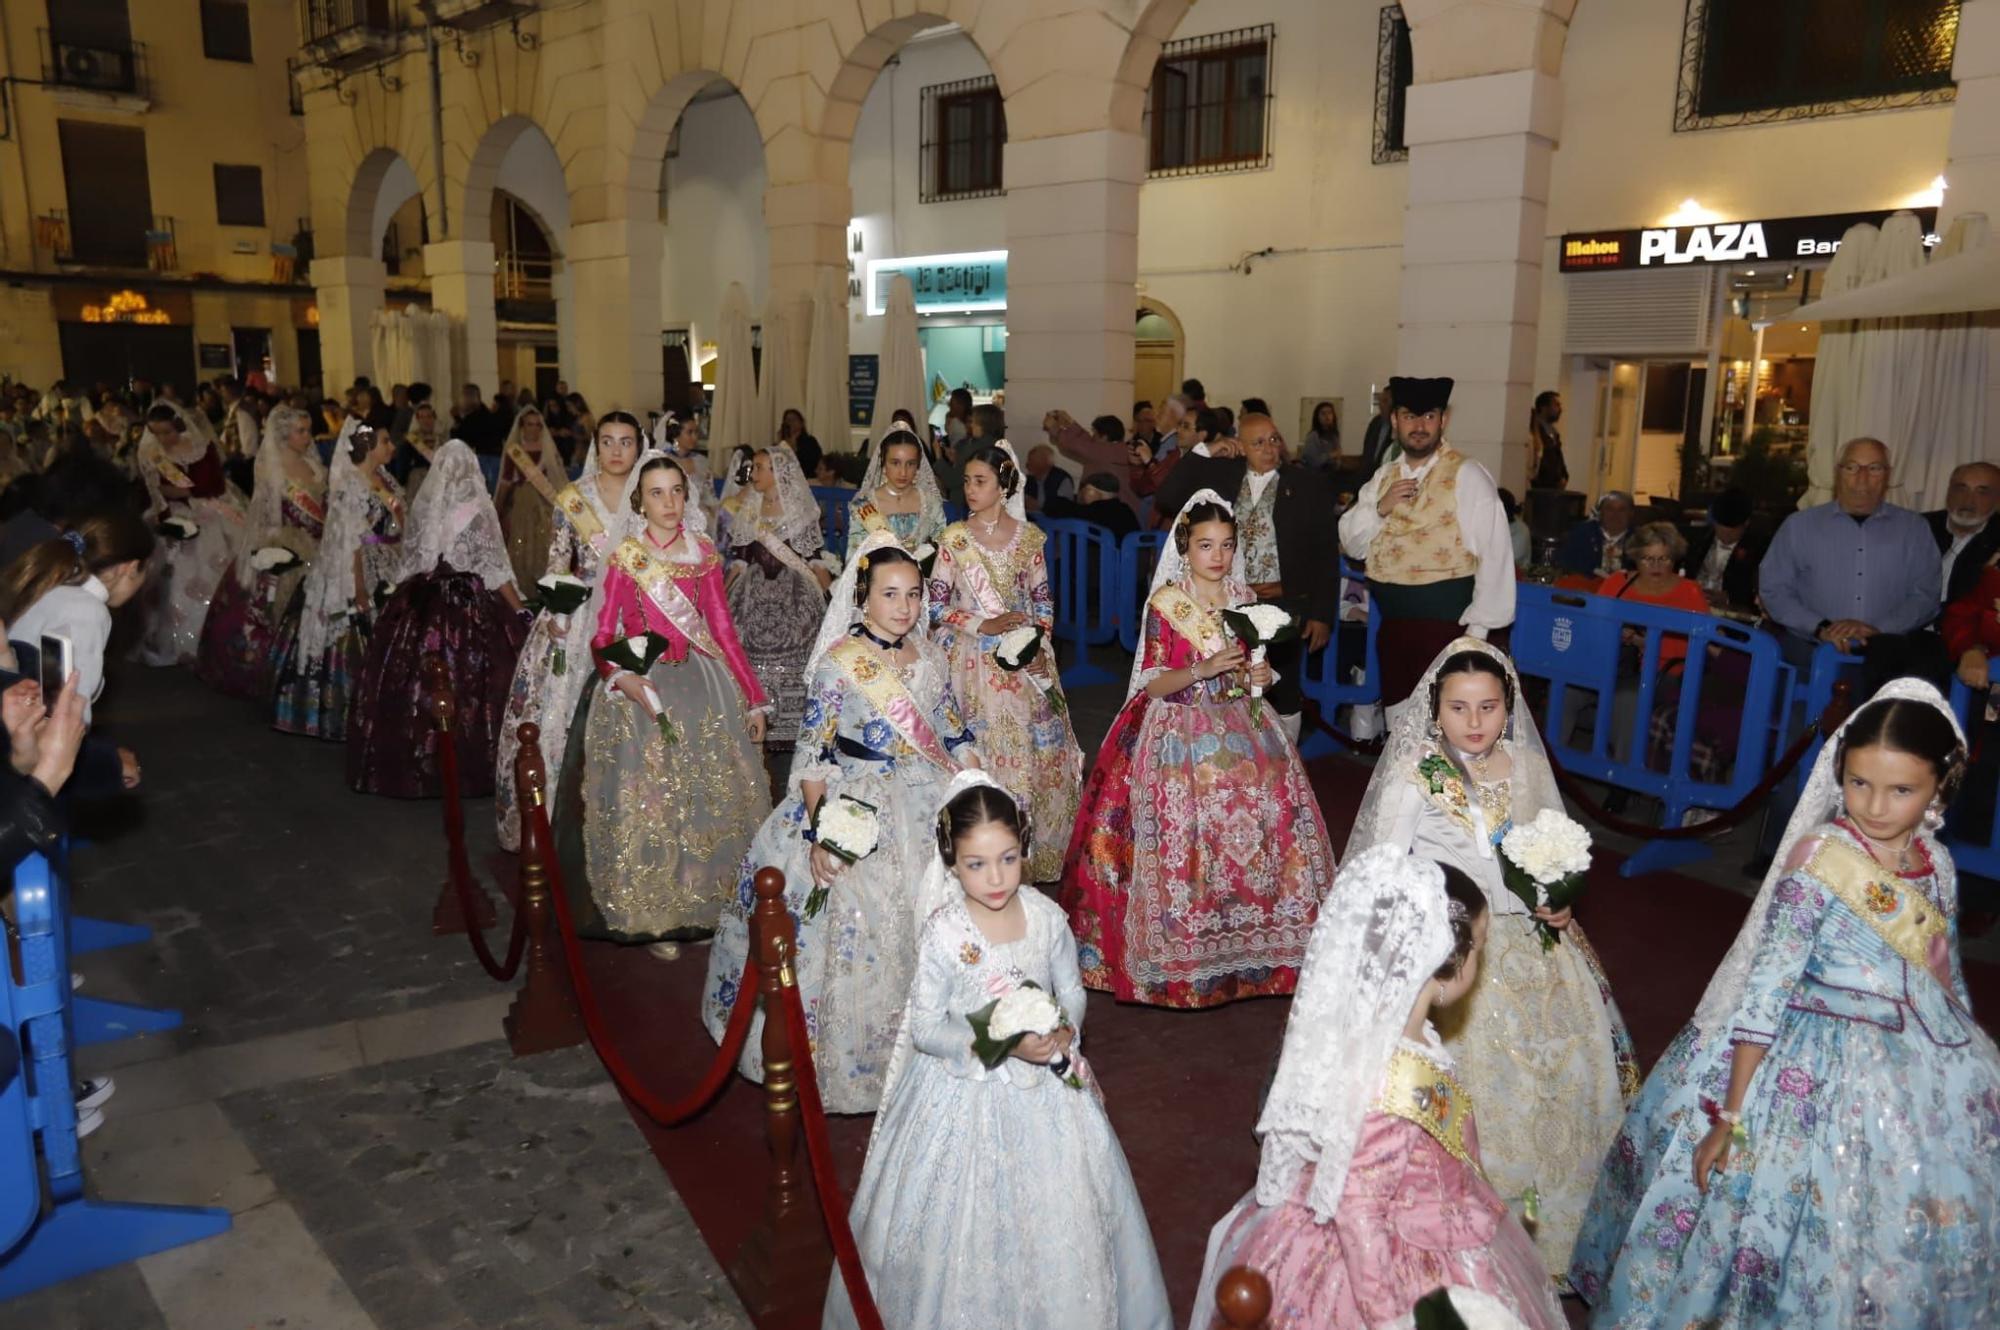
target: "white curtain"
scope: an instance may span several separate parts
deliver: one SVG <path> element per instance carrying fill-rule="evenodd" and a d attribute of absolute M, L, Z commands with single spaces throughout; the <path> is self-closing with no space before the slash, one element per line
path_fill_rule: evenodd
<path fill-rule="evenodd" d="M 441 400 L 450 401 L 458 383 L 454 368 L 453 321 L 448 314 L 411 305 L 400 310 L 378 309 L 370 322 L 373 378 L 385 397 L 391 384 L 430 383 Z"/>
<path fill-rule="evenodd" d="M 1808 489 L 1800 501 L 1801 508 L 1822 503 L 1831 497 L 1835 455 L 1842 441 L 1854 436 L 1853 423 L 1859 416 L 1860 378 L 1854 371 L 1861 324 L 1853 320 L 1821 324 L 1809 411 L 1808 462 Z M 1859 287 L 1864 265 L 1875 244 L 1876 228 L 1866 223 L 1848 229 L 1822 283 L 1821 298 L 1836 296 Z"/>
<path fill-rule="evenodd" d="M 928 402 L 912 285 L 904 274 L 897 274 L 892 280 L 887 298 L 877 390 L 870 426 L 870 439 L 879 439 L 887 429 L 895 408 L 905 408 L 920 425 L 928 419 Z"/>
<path fill-rule="evenodd" d="M 1955 314 L 1903 320 L 1917 329 L 1926 342 L 1924 380 L 1915 385 L 1917 399 L 1909 455 L 1898 467 L 1905 503 L 1921 511 L 1942 507 L 1952 469 L 1967 462 L 1993 460 L 1985 445 L 1990 393 L 1994 314 Z M 1967 214 L 1954 221 L 1931 256 L 1935 261 L 1982 249 L 1990 243 L 1988 220 L 1983 214 Z"/>
<path fill-rule="evenodd" d="M 741 283 L 733 282 L 726 288 L 719 314 L 715 390 L 710 426 L 711 462 L 719 474 L 729 449 L 745 443 L 768 442 L 768 434 L 759 440 L 753 427 L 756 404 L 755 370 L 750 333 L 750 307 L 747 295 Z"/>
<path fill-rule="evenodd" d="M 848 298 L 844 276 L 837 269 L 823 272 L 812 300 L 812 326 L 808 353 L 804 411 L 808 427 L 828 451 L 846 451 L 849 436 L 847 383 L 848 379 L 848 343 L 847 334 Z"/>
<path fill-rule="evenodd" d="M 754 421 L 758 444 L 775 440 L 784 410 L 795 409 L 805 414 L 807 343 L 811 329 L 812 308 L 809 299 L 803 296 L 787 298 L 772 296 L 762 326 L 762 356 Z"/>

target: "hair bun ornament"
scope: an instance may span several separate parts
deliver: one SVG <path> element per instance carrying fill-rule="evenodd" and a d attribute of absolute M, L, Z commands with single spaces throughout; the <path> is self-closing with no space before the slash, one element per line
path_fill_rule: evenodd
<path fill-rule="evenodd" d="M 61 533 L 61 537 L 72 549 L 79 559 L 84 556 L 86 548 L 86 540 L 82 533 L 76 530 L 68 530 Z"/>
<path fill-rule="evenodd" d="M 1447 898 L 1447 912 L 1449 920 L 1454 923 L 1463 923 L 1469 921 L 1469 912 L 1467 906 L 1460 900 L 1453 898 Z"/>

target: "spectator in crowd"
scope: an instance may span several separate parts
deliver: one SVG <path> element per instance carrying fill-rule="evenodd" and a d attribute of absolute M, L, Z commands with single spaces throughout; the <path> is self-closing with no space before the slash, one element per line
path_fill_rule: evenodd
<path fill-rule="evenodd" d="M 1135 402 L 1133 408 L 1133 425 L 1130 438 L 1156 444 L 1159 437 L 1154 406 L 1152 402 L 1142 399 Z"/>
<path fill-rule="evenodd" d="M 104 684 L 106 654 L 112 628 L 111 611 L 129 602 L 146 583 L 148 559 L 155 543 L 152 529 L 137 516 L 120 512 L 85 519 L 73 529 L 35 545 L 0 571 L 0 615 L 12 637 L 34 645 L 43 634 L 62 636 L 71 642 L 73 667 L 87 717 Z"/>
<path fill-rule="evenodd" d="M 1195 378 L 1183 379 L 1180 389 L 1180 394 L 1188 408 L 1194 412 L 1207 408 L 1206 391 L 1201 381 Z"/>
<path fill-rule="evenodd" d="M 1561 437 L 1557 428 L 1563 409 L 1560 395 L 1553 391 L 1543 391 L 1536 397 L 1530 420 L 1531 446 L 1530 473 L 1530 488 L 1561 491 L 1568 487 L 1568 474 L 1563 454 Z"/>
<path fill-rule="evenodd" d="M 1340 440 L 1336 409 L 1332 401 L 1320 401 L 1314 408 L 1311 426 L 1300 446 L 1300 462 L 1311 469 L 1322 470 L 1339 465 L 1341 459 Z"/>
<path fill-rule="evenodd" d="M 1498 495 L 1506 514 L 1514 560 L 1517 568 L 1526 567 L 1531 563 L 1531 537 L 1529 529 L 1522 516 L 1519 502 L 1508 488 L 1499 488 Z"/>
<path fill-rule="evenodd" d="M 1741 611 L 1753 610 L 1756 605 L 1758 571 L 1766 543 L 1749 532 L 1753 509 L 1751 497 L 1741 489 L 1731 488 L 1718 493 L 1709 505 L 1707 526 L 1697 531 L 1690 542 L 1684 568 L 1712 604 Z"/>
<path fill-rule="evenodd" d="M 1005 438 L 1007 428 L 1004 414 L 1000 407 L 989 403 L 972 407 L 965 421 L 965 433 L 956 443 L 952 443 L 947 430 L 947 447 L 942 454 L 938 471 L 940 486 L 947 500 L 956 503 L 963 502 L 961 473 L 964 463 L 982 449 Z"/>
<path fill-rule="evenodd" d="M 1142 500 L 1141 513 L 1142 521 L 1153 519 L 1155 524 L 1163 526 L 1177 515 L 1177 510 L 1159 513 L 1153 499 L 1157 491 L 1184 456 L 1189 455 L 1197 441 L 1197 422 L 1185 399 L 1175 394 L 1158 409 L 1158 440 L 1150 444 L 1135 440 L 1128 449 L 1128 467 L 1133 493 Z"/>
<path fill-rule="evenodd" d="M 424 405 L 433 403 L 433 390 L 430 384 L 420 381 L 409 385 L 403 407 L 397 411 L 392 426 L 392 436 L 400 439 L 406 435 L 418 408 Z M 435 408 L 433 404 L 433 414 L 435 419 Z"/>
<path fill-rule="evenodd" d="M 1941 555 L 1941 573 L 1946 604 L 1960 599 L 1980 577 L 1981 571 L 2000 546 L 2000 523 L 1993 519 L 1994 509 L 2000 505 L 2000 468 L 1988 462 L 1972 462 L 1959 465 L 1951 474 L 1944 508 L 1925 514 Z"/>
<path fill-rule="evenodd" d="M 947 449 L 956 461 L 956 454 L 970 431 L 971 415 L 974 407 L 972 394 L 969 389 L 961 387 L 952 390 L 948 395 L 943 425 Z"/>
<path fill-rule="evenodd" d="M 846 478 L 838 468 L 833 454 L 823 452 L 819 460 L 819 466 L 810 481 L 814 487 L 826 489 L 854 490 L 857 486 L 855 482 Z"/>
<path fill-rule="evenodd" d="M 790 445 L 804 475 L 811 476 L 817 473 L 822 451 L 821 443 L 808 431 L 801 411 L 795 408 L 786 408 L 782 414 L 778 440 Z"/>
<path fill-rule="evenodd" d="M 1205 487 L 1232 499 L 1243 572 L 1257 600 L 1284 607 L 1301 625 L 1297 638 L 1271 648 L 1269 660 L 1279 677 L 1267 696 L 1296 742 L 1302 705 L 1300 682 L 1305 653 L 1325 648 L 1338 617 L 1339 563 L 1335 530 L 1326 519 L 1334 500 L 1323 475 L 1289 460 L 1283 439 L 1268 415 L 1244 416 L 1237 438 L 1212 438 L 1205 443 L 1206 452 L 1183 459 L 1156 493 L 1156 511 L 1177 515 L 1192 495 Z"/>
<path fill-rule="evenodd" d="M 1352 507 L 1339 520 L 1340 543 L 1350 557 L 1367 563 L 1368 591 L 1383 615 L 1377 641 L 1384 704 L 1392 705 L 1408 697 L 1432 659 L 1462 633 L 1491 639 L 1514 622 L 1515 568 L 1511 535 L 1495 481 L 1485 468 L 1451 447 L 1446 439 L 1452 378 L 1397 377 L 1390 381 L 1399 454 L 1364 483 Z"/>
<path fill-rule="evenodd" d="M 512 420 L 516 414 L 515 401 L 516 396 L 514 380 L 502 378 L 492 403 L 492 409 L 498 414 L 507 419 Z"/>
<path fill-rule="evenodd" d="M 1241 406 L 1241 415 L 1257 414 L 1272 415 L 1266 400 L 1259 396 L 1251 396 L 1243 399 Z"/>
<path fill-rule="evenodd" d="M 357 380 L 351 399 L 351 413 L 359 417 L 364 424 L 379 431 L 388 429 L 393 423 L 393 414 L 381 401 L 373 384 L 364 378 Z M 470 389 L 476 395 L 478 390 Z"/>
<path fill-rule="evenodd" d="M 409 407 L 409 385 L 404 383 L 393 383 L 390 388 L 389 405 L 397 421 L 407 414 Z M 395 425 L 392 420 L 392 430 Z"/>
<path fill-rule="evenodd" d="M 1208 408 L 1213 427 L 1208 431 L 1208 438 L 1237 438 L 1237 421 L 1234 413 L 1225 406 Z"/>
<path fill-rule="evenodd" d="M 1044 442 L 1030 447 L 1024 462 L 1024 502 L 1028 512 L 1045 512 L 1051 500 L 1059 502 L 1073 498 L 1073 483 L 1068 473 L 1056 464 L 1056 449 Z"/>
<path fill-rule="evenodd" d="M 1058 499 L 1047 505 L 1046 510 L 1049 516 L 1084 521 L 1106 528 L 1117 541 L 1139 529 L 1138 518 L 1132 507 L 1120 498 L 1119 478 L 1111 472 L 1096 472 L 1085 477 L 1074 500 Z"/>
<path fill-rule="evenodd" d="M 1635 571 L 1622 570 L 1609 574 L 1597 588 L 1597 595 L 1706 614 L 1709 606 L 1697 583 L 1681 574 L 1679 568 L 1687 553 L 1687 543 L 1671 522 L 1652 522 L 1635 529 L 1629 541 Z M 1686 657 L 1687 645 L 1685 637 L 1664 634 L 1659 653 L 1661 669 L 1677 668 Z M 1628 628 L 1625 633 L 1626 646 L 1638 646 L 1644 635 Z"/>
<path fill-rule="evenodd" d="M 461 386 L 458 405 L 454 411 L 451 435 L 466 442 L 477 455 L 499 456 L 511 422 L 495 413 L 485 402 L 478 385 L 469 383 Z"/>
<path fill-rule="evenodd" d="M 1048 440 L 1060 453 L 1086 472 L 1103 471 L 1121 477 L 1120 498 L 1129 495 L 1129 486 L 1123 482 L 1129 468 L 1129 454 L 1122 423 L 1117 417 L 1108 414 L 1095 417 L 1088 432 L 1066 411 L 1058 409 L 1045 414 L 1043 428 Z"/>
<path fill-rule="evenodd" d="M 1576 525 L 1565 536 L 1557 554 L 1557 565 L 1566 572 L 1601 577 L 1628 567 L 1625 544 L 1630 534 L 1634 503 L 1630 493 L 1608 489 L 1598 500 L 1594 517 Z"/>
<path fill-rule="evenodd" d="M 597 422 L 582 394 L 575 392 L 570 392 L 563 395 L 563 400 L 574 423 L 574 432 L 579 440 L 594 440 L 597 432 Z M 505 422 L 501 424 L 504 431 Z"/>
<path fill-rule="evenodd" d="M 1377 411 L 1364 432 L 1360 470 L 1360 478 L 1363 485 L 1392 454 L 1396 446 L 1396 431 L 1393 421 L 1395 403 L 1391 389 L 1386 386 L 1376 392 Z"/>

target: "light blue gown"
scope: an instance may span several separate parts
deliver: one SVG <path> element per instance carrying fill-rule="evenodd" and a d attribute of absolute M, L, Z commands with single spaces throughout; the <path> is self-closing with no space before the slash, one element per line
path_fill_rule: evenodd
<path fill-rule="evenodd" d="M 1946 852 L 1925 837 L 1922 843 L 1939 867 L 1902 881 L 1942 910 L 1949 924 L 1950 993 L 1925 969 L 1912 966 L 1803 865 L 1778 884 L 1769 906 L 1768 927 L 1734 1019 L 1709 1034 L 1690 1024 L 1655 1067 L 1608 1155 L 1575 1250 L 1569 1278 L 1591 1307 L 1596 1328 L 1880 1327 L 1884 1330 L 1957 1330 L 2000 1325 L 2000 1051 L 1971 1018 L 1957 950 L 1955 882 Z M 1769 1044 L 1741 1108 L 1749 1142 L 1702 1196 L 1692 1182 L 1692 1154 L 1710 1127 L 1699 1100 L 1724 1103 L 1736 1041 Z M 1861 843 L 1835 822 L 1815 833 Z"/>

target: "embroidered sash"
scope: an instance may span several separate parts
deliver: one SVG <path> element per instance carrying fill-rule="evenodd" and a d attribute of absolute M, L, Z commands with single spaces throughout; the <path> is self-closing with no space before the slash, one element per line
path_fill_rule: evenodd
<path fill-rule="evenodd" d="M 721 652 L 710 633 L 705 619 L 676 583 L 675 570 L 699 571 L 701 564 L 681 565 L 653 553 L 635 536 L 622 541 L 612 555 L 612 564 L 630 577 L 693 647 L 713 659 L 722 659 Z"/>
<path fill-rule="evenodd" d="M 772 530 L 761 521 L 761 513 L 745 513 L 739 510 L 732 510 L 733 514 L 753 534 L 753 542 L 760 546 L 785 566 L 810 582 L 824 597 L 827 593 L 822 589 L 805 560 L 783 539 L 782 535 Z M 744 508 L 761 504 L 761 497 L 751 491 L 753 497 L 745 503 Z"/>
<path fill-rule="evenodd" d="M 1914 969 L 1931 975 L 1954 1005 L 1957 1001 L 1950 982 L 1948 926 L 1942 910 L 1884 870 L 1854 846 L 1830 836 L 1823 840 L 1803 870 L 1825 886 Z"/>
<path fill-rule="evenodd" d="M 1391 1056 L 1380 1094 L 1374 1105 L 1376 1111 L 1412 1122 L 1435 1140 L 1447 1153 L 1485 1177 L 1480 1161 L 1473 1156 L 1466 1140 L 1466 1126 L 1474 1111 L 1470 1094 L 1443 1068 L 1408 1048 L 1398 1048 Z"/>
<path fill-rule="evenodd" d="M 406 436 L 405 441 L 423 460 L 427 468 L 434 462 L 437 445 L 435 438 L 415 435 Z"/>
<path fill-rule="evenodd" d="M 601 556 L 608 539 L 608 533 L 594 506 L 577 485 L 573 483 L 564 487 L 554 495 L 552 501 L 580 538 L 595 549 Z"/>
<path fill-rule="evenodd" d="M 941 540 L 950 550 L 961 571 L 958 581 L 969 593 L 982 619 L 997 617 L 1009 611 L 986 550 L 975 540 L 963 524 L 955 524 L 942 535 Z M 1017 534 L 1017 540 L 1028 541 L 1033 528 L 1026 528 Z"/>
<path fill-rule="evenodd" d="M 875 533 L 886 533 L 894 534 L 887 517 L 871 499 L 863 499 L 853 510 L 853 516 L 859 519 L 868 532 Z"/>
<path fill-rule="evenodd" d="M 152 441 L 150 456 L 155 465 L 161 481 L 177 488 L 194 489 L 194 483 L 181 466 L 168 455 L 164 447 Z"/>
<path fill-rule="evenodd" d="M 827 659 L 837 664 L 862 697 L 868 701 L 906 743 L 948 775 L 956 774 L 962 766 L 944 744 L 895 669 L 878 652 L 858 639 L 849 638 L 830 650 Z"/>
<path fill-rule="evenodd" d="M 404 510 L 403 495 L 396 483 L 379 467 L 368 467 L 365 472 L 365 479 L 372 493 L 391 514 L 400 518 Z"/>
<path fill-rule="evenodd" d="M 323 500 L 299 483 L 287 481 L 283 499 L 311 521 L 323 527 L 326 516 L 326 508 Z"/>
<path fill-rule="evenodd" d="M 1219 615 L 1205 612 L 1183 588 L 1169 582 L 1153 593 L 1149 603 L 1184 638 L 1194 644 L 1204 658 L 1226 648 L 1229 640 Z"/>
<path fill-rule="evenodd" d="M 530 457 L 517 439 L 506 443 L 503 451 L 505 457 L 521 475 L 522 479 L 538 494 L 553 505 L 558 503 L 557 491 L 537 461 Z"/>

